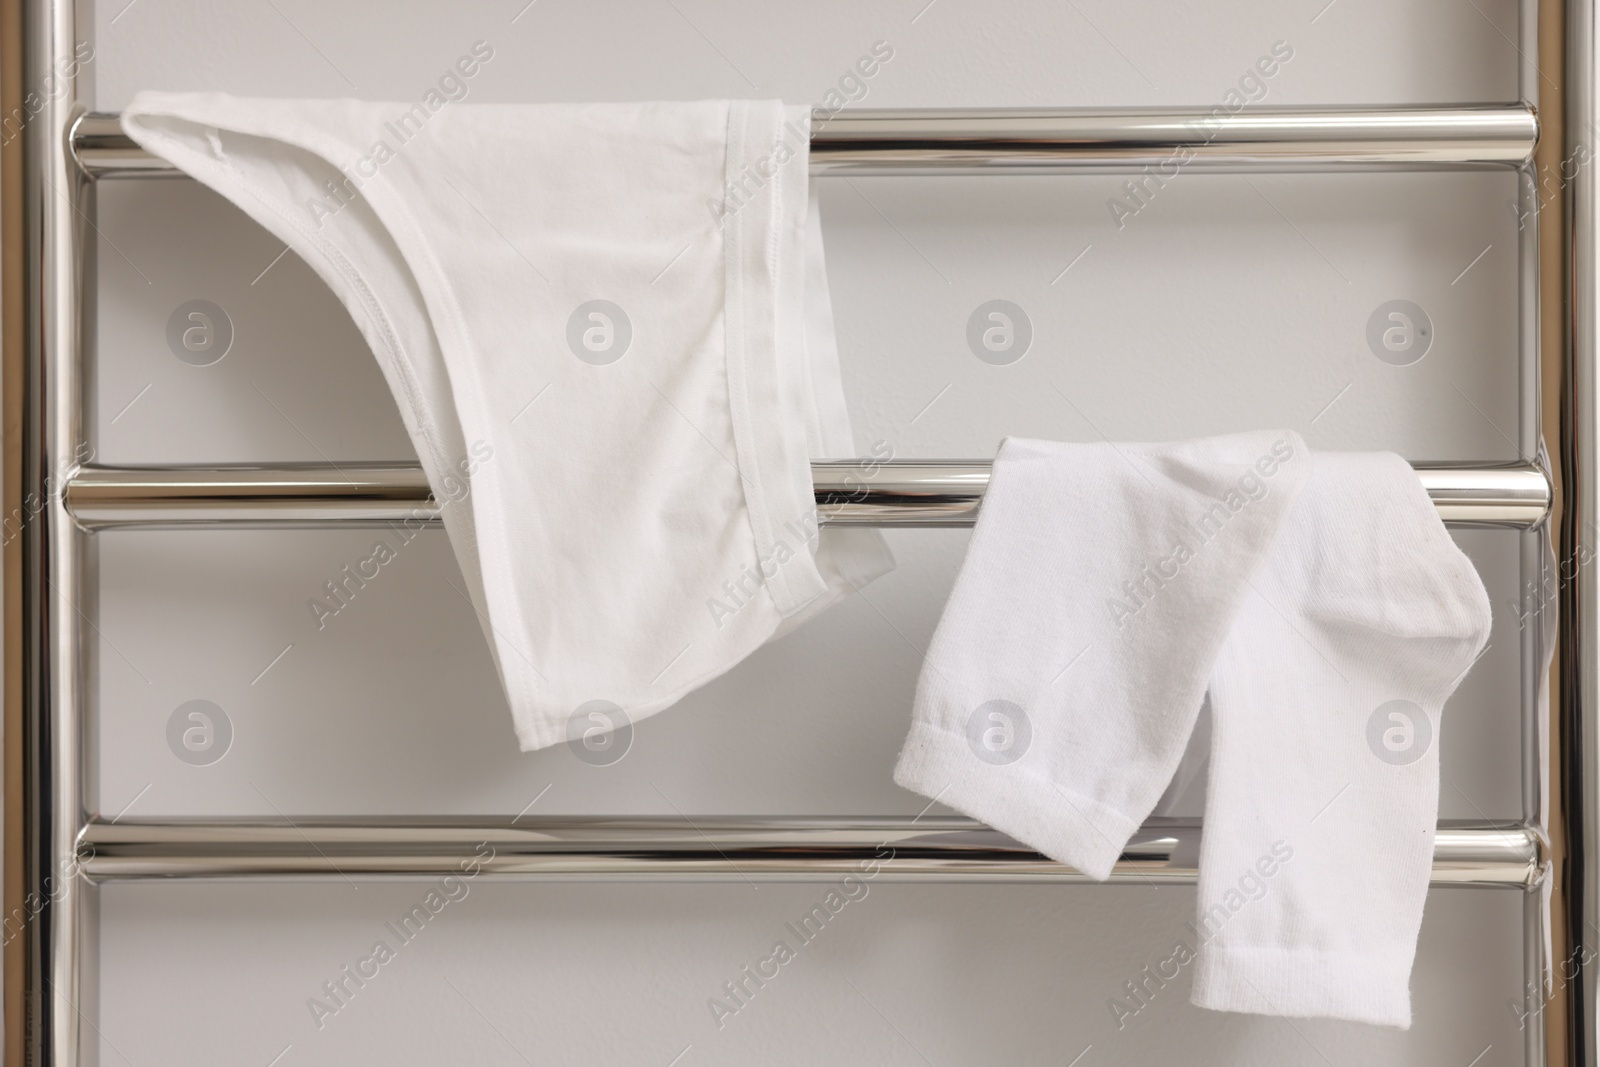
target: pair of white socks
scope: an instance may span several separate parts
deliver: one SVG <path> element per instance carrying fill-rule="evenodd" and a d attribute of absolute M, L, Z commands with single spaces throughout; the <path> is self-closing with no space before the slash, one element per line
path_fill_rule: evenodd
<path fill-rule="evenodd" d="M 1274 430 L 1175 444 L 1067 444 L 1011 439 L 1003 444 L 964 565 L 924 663 L 909 737 L 894 775 L 901 785 L 962 811 L 1097 879 L 1105 878 L 1172 778 L 1209 689 L 1214 721 L 1200 866 L 1199 915 L 1193 934 L 1193 1002 L 1207 1008 L 1410 1026 L 1409 979 L 1430 871 L 1437 813 L 1439 710 L 1487 641 L 1491 611 L 1477 572 L 1449 537 L 1408 463 L 1393 454 L 1313 454 L 1293 432 Z"/>

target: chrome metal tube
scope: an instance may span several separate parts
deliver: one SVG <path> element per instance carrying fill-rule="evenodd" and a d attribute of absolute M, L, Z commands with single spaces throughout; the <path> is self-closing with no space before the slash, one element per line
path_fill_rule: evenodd
<path fill-rule="evenodd" d="M 1225 109 L 851 109 L 834 113 L 814 110 L 810 126 L 812 173 L 850 175 L 1121 172 L 1151 167 L 1161 174 L 1189 168 L 1235 171 L 1263 171 L 1523 165 L 1530 157 L 1539 132 L 1536 115 L 1529 106 L 1509 105 L 1430 108 L 1294 109 L 1255 106 L 1230 115 Z M 71 133 L 78 164 L 94 178 L 177 175 L 169 165 L 148 155 L 122 133 L 117 115 L 86 114 Z"/>
<path fill-rule="evenodd" d="M 1541 373 L 1545 294 L 1562 292 L 1558 278 L 1543 278 L 1540 251 L 1544 221 L 1538 191 L 1538 159 L 1549 156 L 1550 143 L 1519 174 L 1517 207 L 1518 407 L 1517 446 L 1520 455 L 1531 460 L 1542 453 L 1544 432 Z M 1539 596 L 1526 619 L 1519 619 L 1522 822 L 1548 842 L 1550 827 L 1548 804 L 1552 773 L 1550 764 L 1547 647 L 1552 640 L 1556 608 L 1551 597 Z M 1551 1047 L 1545 1021 L 1563 1014 L 1559 1002 L 1548 1015 L 1546 990 L 1554 987 L 1547 931 L 1552 929 L 1552 912 L 1560 908 L 1560 899 L 1547 888 L 1525 895 L 1523 902 L 1523 1018 L 1537 1021 L 1522 1026 L 1523 1062 L 1531 1067 L 1549 1067 Z M 1517 36 L 1519 99 L 1537 107 L 1541 98 L 1541 64 L 1553 61 L 1548 48 L 1540 45 L 1540 0 L 1520 0 Z M 1543 589 L 1552 531 L 1547 527 L 1519 534 L 1520 589 Z M 1559 115 L 1559 90 L 1551 101 Z"/>
<path fill-rule="evenodd" d="M 1600 117 L 1596 63 L 1600 39 L 1595 0 L 1567 0 L 1564 166 L 1568 213 L 1568 349 L 1564 354 L 1561 458 L 1563 511 L 1559 531 L 1560 705 L 1553 757 L 1559 762 L 1560 876 L 1553 888 L 1565 910 L 1555 953 L 1567 1018 L 1568 1063 L 1593 1067 L 1600 1062 L 1600 960 L 1595 941 L 1600 914 L 1600 691 L 1600 577 L 1594 564 L 1596 530 L 1600 530 L 1600 460 L 1597 451 L 1600 382 L 1595 363 L 1600 351 L 1600 265 L 1597 257 L 1600 193 L 1595 174 L 1596 122 Z"/>
<path fill-rule="evenodd" d="M 292 466 L 269 468 L 174 469 L 80 468 L 67 483 L 65 501 L 84 529 L 97 530 L 120 526 L 319 526 L 368 523 L 436 523 L 439 515 L 421 468 L 395 464 Z"/>
<path fill-rule="evenodd" d="M 84 79 L 75 51 L 85 29 L 71 0 L 25 4 L 23 84 L 40 104 L 22 130 L 28 267 L 25 329 L 28 393 L 19 440 L 23 442 L 24 490 L 44 503 L 23 529 L 24 604 L 23 660 L 25 889 L 42 906 L 27 924 L 27 1061 L 45 1067 L 72 1067 L 93 1060 L 92 1024 L 96 1014 L 95 889 L 72 875 L 77 838 L 90 806 L 83 743 L 85 685 L 93 662 L 85 656 L 82 618 L 94 611 L 95 584 L 86 571 L 93 549 L 52 488 L 53 478 L 80 458 L 86 419 L 83 348 L 93 306 L 93 189 L 72 157 L 67 136 L 83 99 Z"/>
<path fill-rule="evenodd" d="M 885 880 L 1085 882 L 1087 877 L 969 819 L 951 817 L 707 818 L 500 818 L 331 821 L 324 819 L 90 823 L 81 840 L 82 870 L 93 881 L 142 878 L 290 878 L 389 875 L 433 876 L 460 870 L 470 860 L 484 873 L 501 876 L 668 880 L 832 880 L 874 862 Z M 1543 878 L 1543 854 L 1537 836 L 1518 825 L 1445 824 L 1436 832 L 1433 884 L 1531 888 Z M 1131 839 L 1110 880 L 1136 884 L 1194 884 L 1200 825 L 1191 821 L 1157 819 L 1150 822 Z"/>
<path fill-rule="evenodd" d="M 317 526 L 355 523 L 436 522 L 438 513 L 420 468 L 397 465 L 321 466 L 264 468 L 80 468 L 68 483 L 66 505 L 81 527 L 92 530 L 133 526 Z M 968 526 L 974 522 L 992 469 L 988 461 L 847 460 L 812 464 L 818 512 L 826 523 L 863 526 Z M 1418 476 L 1446 523 L 1463 526 L 1491 526 L 1526 529 L 1539 525 L 1549 513 L 1551 490 L 1546 474 L 1533 465 L 1474 468 L 1418 467 Z"/>
<path fill-rule="evenodd" d="M 1533 110 L 1521 105 L 1442 108 L 1315 109 L 1249 108 L 1230 115 L 1223 109 L 1148 110 L 1144 109 L 1066 110 L 1051 109 L 913 110 L 848 110 L 827 119 L 825 112 L 813 113 L 811 151 L 813 172 L 855 174 L 1104 171 L 1193 168 L 1236 171 L 1327 170 L 1342 168 L 1428 168 L 1486 164 L 1519 165 L 1530 157 L 1538 134 Z"/>

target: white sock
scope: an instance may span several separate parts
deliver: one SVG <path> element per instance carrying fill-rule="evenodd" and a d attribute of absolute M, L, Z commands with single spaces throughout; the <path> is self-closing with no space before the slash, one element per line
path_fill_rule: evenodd
<path fill-rule="evenodd" d="M 1192 999 L 1200 1007 L 1276 1015 L 1333 1017 L 1408 1028 L 1410 1021 L 1409 979 L 1431 867 L 1437 814 L 1439 710 L 1488 639 L 1489 601 L 1472 564 L 1452 541 L 1408 464 L 1393 454 L 1317 454 L 1309 481 L 1283 526 L 1266 565 L 1256 577 L 1216 663 L 1211 682 L 1214 732 L 1200 865 L 1198 951 Z"/>
<path fill-rule="evenodd" d="M 955 808 L 1097 879 L 1104 879 L 1171 779 L 1200 707 L 1210 669 L 1242 599 L 1309 471 L 1307 448 L 1290 430 L 1163 444 L 1064 444 L 1010 438 L 1002 445 L 967 555 L 920 675 L 911 730 L 895 771 L 897 783 Z"/>

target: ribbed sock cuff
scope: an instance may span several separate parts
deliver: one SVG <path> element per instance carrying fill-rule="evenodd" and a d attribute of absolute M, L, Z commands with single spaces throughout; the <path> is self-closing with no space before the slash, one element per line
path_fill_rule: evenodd
<path fill-rule="evenodd" d="M 1411 1020 L 1409 982 L 1412 960 L 1410 956 L 1244 946 L 1223 946 L 1212 943 L 1200 947 L 1195 967 L 1191 1003 L 1203 1008 L 1277 1016 L 1335 1018 L 1409 1030 Z"/>
<path fill-rule="evenodd" d="M 1069 864 L 1095 880 L 1105 881 L 1139 823 L 1111 808 L 1032 773 L 1023 762 L 995 766 L 978 758 L 964 736 L 918 720 L 912 726 L 894 772 L 896 784 L 960 811 L 1062 863 Z"/>

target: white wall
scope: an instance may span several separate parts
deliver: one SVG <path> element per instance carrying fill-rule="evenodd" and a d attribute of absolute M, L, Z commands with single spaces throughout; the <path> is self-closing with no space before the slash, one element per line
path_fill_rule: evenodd
<path fill-rule="evenodd" d="M 425 892 L 417 882 L 285 886 L 119 885 L 103 894 L 102 1062 L 190 1064 L 282 1064 L 583 1062 L 698 1065 L 1071 1063 L 1096 1064 L 1519 1064 L 1520 897 L 1450 889 L 1431 894 L 1414 981 L 1417 1020 L 1411 1032 L 1205 1013 L 1188 1005 L 1185 975 L 1120 1032 L 1106 1002 L 1182 933 L 1194 895 L 1180 888 L 877 886 L 720 1030 L 706 1004 L 820 895 L 817 885 L 622 886 L 479 884 L 319 1030 L 305 1002 Z M 1415 460 L 1513 459 L 1516 418 L 1513 177 L 1476 174 L 1219 177 L 1185 173 L 1119 231 L 1106 205 L 1122 178 L 828 179 L 822 199 L 847 390 L 860 444 L 885 440 L 899 457 L 988 457 L 1006 433 L 1076 440 L 1165 438 L 1289 425 L 1319 448 L 1391 448 Z M 889 780 L 920 661 L 966 541 L 962 532 L 893 533 L 900 570 L 668 712 L 641 724 L 624 761 L 594 769 L 562 749 L 522 756 L 442 533 L 425 535 L 320 633 L 305 601 L 372 544 L 372 532 L 112 533 L 101 538 L 100 810 L 110 814 L 516 813 L 548 786 L 536 810 L 548 813 L 916 813 L 924 804 Z M 1280 39 L 1295 53 L 1270 84 L 1269 104 L 1500 102 L 1516 97 L 1513 0 L 1298 0 L 1294 4 L 1004 0 L 742 3 L 725 0 L 399 2 L 108 0 L 96 11 L 98 107 L 114 111 L 142 87 L 413 101 L 479 38 L 496 51 L 471 88 L 476 102 L 768 96 L 813 103 L 879 39 L 895 49 L 864 101 L 870 106 L 1215 104 Z M 401 460 L 414 456 L 376 368 L 346 315 L 305 266 L 278 244 L 217 198 L 186 182 L 128 182 L 101 187 L 98 460 L 111 463 Z M 1484 532 L 1458 538 L 1483 572 L 1499 616 L 1492 647 L 1450 704 L 1443 739 L 1443 817 L 1517 819 L 1516 539 Z M 995 296 L 1024 306 L 1036 328 L 1028 357 L 1006 368 L 979 363 L 963 342 L 968 313 Z M 1365 346 L 1368 314 L 1394 297 L 1419 302 L 1437 328 L 1432 351 L 1413 367 L 1385 366 Z M 164 325 L 175 306 L 200 297 L 226 309 L 237 336 L 224 361 L 196 369 L 168 352 Z M 236 733 L 227 757 L 203 768 L 178 761 L 164 739 L 172 709 L 199 697 L 223 707 Z"/>

